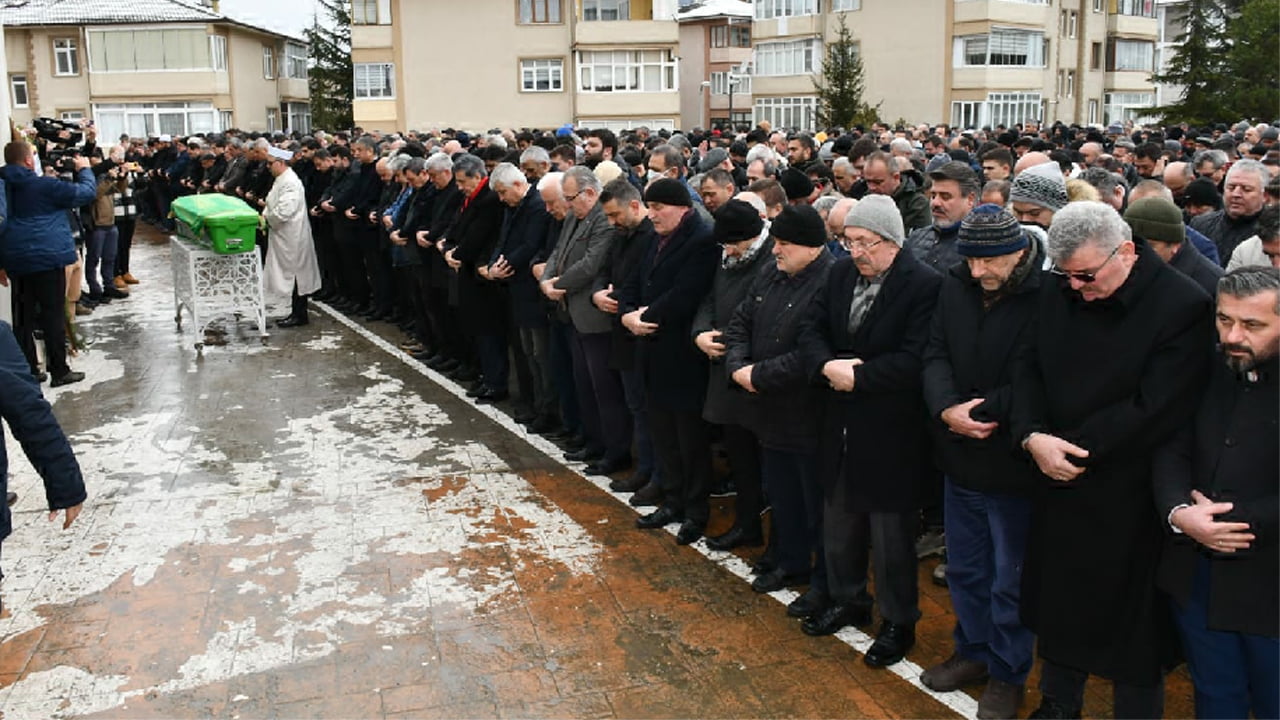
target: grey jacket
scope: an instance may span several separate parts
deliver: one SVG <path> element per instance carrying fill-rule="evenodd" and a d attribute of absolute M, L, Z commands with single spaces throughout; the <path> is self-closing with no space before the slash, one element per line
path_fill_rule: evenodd
<path fill-rule="evenodd" d="M 549 258 L 542 278 L 558 277 L 555 288 L 567 290 L 563 303 L 576 330 L 585 334 L 610 332 L 611 316 L 599 310 L 592 302 L 593 283 L 609 255 L 609 250 L 618 233 L 608 222 L 601 205 L 597 203 L 585 218 L 578 219 L 572 214 L 566 219 L 561 235 Z"/>

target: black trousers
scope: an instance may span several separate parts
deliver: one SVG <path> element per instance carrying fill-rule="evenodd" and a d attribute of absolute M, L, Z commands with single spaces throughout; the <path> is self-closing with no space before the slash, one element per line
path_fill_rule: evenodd
<path fill-rule="evenodd" d="M 117 250 L 114 277 L 130 273 L 130 256 L 132 241 L 136 228 L 136 218 L 117 218 L 115 223 L 118 231 Z"/>
<path fill-rule="evenodd" d="M 340 282 L 339 277 L 341 264 L 335 243 L 334 228 L 334 221 L 329 218 L 312 218 L 311 224 L 317 259 L 322 281 L 322 292 L 331 295 L 339 292 Z"/>
<path fill-rule="evenodd" d="M 734 424 L 723 425 L 723 444 L 728 457 L 730 471 L 737 489 L 734 526 L 748 532 L 757 534 L 761 532 L 761 513 L 763 509 L 763 492 L 761 468 L 761 447 L 754 433 L 742 426 Z"/>
<path fill-rule="evenodd" d="M 291 306 L 291 317 L 304 321 L 308 320 L 308 307 L 307 296 L 298 294 L 297 284 L 296 280 L 292 291 Z"/>
<path fill-rule="evenodd" d="M 12 277 L 12 295 L 11 302 L 14 321 L 13 328 L 19 344 L 30 365 L 33 374 L 38 374 L 38 359 L 34 337 L 34 329 L 40 328 L 44 335 L 47 368 L 52 378 L 61 377 L 70 371 L 66 356 L 65 310 L 66 296 L 66 277 L 64 268 L 50 270 Z"/>
<path fill-rule="evenodd" d="M 835 602 L 869 607 L 873 601 L 868 589 L 868 565 L 874 566 L 880 616 L 891 622 L 902 625 L 914 625 L 919 618 L 917 558 L 915 550 L 916 531 L 919 523 L 919 512 L 858 512 L 847 509 L 848 482 L 841 479 L 824 499 L 823 526 L 823 543 L 830 596 Z"/>
<path fill-rule="evenodd" d="M 1113 716 L 1117 718 L 1163 718 L 1164 700 L 1164 681 L 1154 685 L 1144 686 L 1113 682 Z M 1042 666 L 1040 688 L 1043 696 L 1079 713 L 1083 703 L 1083 693 L 1089 673 L 1062 666 L 1045 659 Z"/>
<path fill-rule="evenodd" d="M 335 242 L 340 268 L 339 289 L 344 298 L 360 306 L 366 306 L 370 299 L 370 288 L 365 266 L 365 259 L 362 233 L 356 222 L 344 220 L 335 225 Z"/>
<path fill-rule="evenodd" d="M 381 232 L 376 230 L 368 230 L 363 237 L 364 264 L 367 271 L 372 292 L 373 308 L 384 313 L 389 313 L 395 310 L 397 293 L 388 249 L 383 246 Z"/>
<path fill-rule="evenodd" d="M 699 412 L 674 411 L 662 407 L 649 396 L 648 413 L 655 454 L 661 471 L 664 494 L 664 505 L 681 514 L 688 521 L 705 526 L 709 518 L 709 495 L 712 475 L 709 425 L 704 421 Z"/>

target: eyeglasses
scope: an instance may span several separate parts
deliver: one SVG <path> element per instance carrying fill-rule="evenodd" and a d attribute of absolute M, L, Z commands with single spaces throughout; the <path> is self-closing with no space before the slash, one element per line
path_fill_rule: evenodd
<path fill-rule="evenodd" d="M 570 203 L 574 201 L 578 197 L 583 193 L 581 191 L 572 195 L 564 195 L 565 201 Z"/>
<path fill-rule="evenodd" d="M 856 241 L 846 240 L 842 241 L 842 245 L 851 252 L 858 251 L 865 253 L 870 252 L 871 249 L 886 241 L 882 238 L 873 242 L 867 243 L 863 241 Z"/>
<path fill-rule="evenodd" d="M 1067 272 L 1055 266 L 1049 269 L 1054 274 L 1069 280 L 1073 279 L 1085 284 L 1089 284 L 1095 282 L 1097 278 L 1097 274 L 1115 257 L 1121 246 L 1117 246 L 1097 268 L 1091 271 L 1081 272 Z"/>

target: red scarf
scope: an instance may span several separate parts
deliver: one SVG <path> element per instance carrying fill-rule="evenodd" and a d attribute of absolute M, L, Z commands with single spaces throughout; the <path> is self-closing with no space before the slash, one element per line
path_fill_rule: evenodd
<path fill-rule="evenodd" d="M 464 212 L 469 205 L 487 186 L 489 181 L 489 177 L 485 177 L 472 193 L 465 199 L 462 208 Z"/>

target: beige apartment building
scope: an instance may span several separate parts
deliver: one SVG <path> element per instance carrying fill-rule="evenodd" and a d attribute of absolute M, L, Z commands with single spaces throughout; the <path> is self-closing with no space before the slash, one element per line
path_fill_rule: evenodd
<path fill-rule="evenodd" d="M 808 0 L 755 0 L 753 88 L 755 121 L 768 120 L 775 126 L 813 128 L 816 102 L 813 80 L 821 70 L 824 46 L 835 39 L 838 19 L 843 16 L 858 46 L 865 70 L 865 101 L 880 105 L 880 118 L 890 121 L 945 123 L 969 127 L 1030 121 L 1103 124 L 1135 117 L 1155 99 L 1151 78 L 1157 34 L 1155 0 Z"/>
<path fill-rule="evenodd" d="M 727 125 L 731 120 L 736 125 L 751 124 L 753 109 L 750 68 L 752 56 L 752 3 L 748 0 L 704 0 L 681 7 L 676 16 L 679 25 L 681 118 L 685 121 L 682 127 Z"/>
<path fill-rule="evenodd" d="M 354 119 L 361 128 L 382 130 L 447 128 L 481 131 L 496 127 L 555 127 L 568 123 L 619 129 L 641 125 L 671 128 L 681 125 L 679 28 L 675 20 L 676 0 L 352 0 L 352 55 L 354 70 Z"/>
<path fill-rule="evenodd" d="M 23 3 L 0 5 L 12 119 L 21 126 L 37 116 L 69 120 L 93 119 L 102 139 L 114 139 L 125 133 L 138 137 L 163 134 L 180 135 L 237 128 L 248 131 L 310 130 L 309 90 L 307 81 L 308 49 L 302 40 L 240 22 L 220 13 L 217 0 L 29 0 Z"/>

